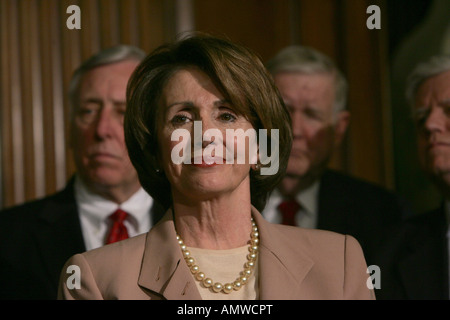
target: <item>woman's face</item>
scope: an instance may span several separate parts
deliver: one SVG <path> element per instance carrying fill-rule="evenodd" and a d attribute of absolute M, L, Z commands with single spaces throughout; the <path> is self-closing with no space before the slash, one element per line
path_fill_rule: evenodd
<path fill-rule="evenodd" d="M 251 157 L 248 151 L 250 143 L 246 138 L 242 145 L 242 133 L 254 131 L 250 122 L 242 115 L 237 114 L 234 110 L 232 105 L 228 102 L 205 73 L 195 68 L 188 68 L 175 73 L 164 88 L 161 96 L 160 105 L 162 112 L 161 120 L 158 125 L 158 140 L 160 159 L 160 164 L 171 184 L 174 197 L 180 196 L 204 200 L 218 195 L 245 190 L 249 193 L 250 178 L 249 173 L 251 164 L 256 160 L 253 152 Z M 245 147 L 245 160 L 242 161 L 242 149 L 238 145 Z M 227 132 L 236 134 L 227 140 Z"/>

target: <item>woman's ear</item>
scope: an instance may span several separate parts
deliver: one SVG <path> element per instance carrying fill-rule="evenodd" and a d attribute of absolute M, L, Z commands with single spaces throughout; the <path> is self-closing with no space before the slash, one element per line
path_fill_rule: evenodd
<path fill-rule="evenodd" d="M 259 159 L 259 146 L 257 151 L 252 155 L 250 159 L 251 169 L 255 171 L 259 171 L 261 167 L 261 165 Z"/>

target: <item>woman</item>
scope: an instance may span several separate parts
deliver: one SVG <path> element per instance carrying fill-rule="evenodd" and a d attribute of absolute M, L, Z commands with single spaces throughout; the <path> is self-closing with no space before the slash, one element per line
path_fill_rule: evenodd
<path fill-rule="evenodd" d="M 132 162 L 136 168 L 142 185 L 153 198 L 158 200 L 168 209 L 165 217 L 144 236 L 139 236 L 72 257 L 63 269 L 59 294 L 61 298 L 71 299 L 373 299 L 373 291 L 367 288 L 366 266 L 360 246 L 354 238 L 329 232 L 270 224 L 263 219 L 258 211 L 263 209 L 267 195 L 280 180 L 285 171 L 292 139 L 289 115 L 269 75 L 256 55 L 245 48 L 226 40 L 204 35 L 197 35 L 160 48 L 149 55 L 136 70 L 130 81 L 127 94 L 127 109 L 124 123 L 126 140 Z M 74 289 L 72 273 L 66 270 L 71 264 L 80 267 L 81 289 Z M 256 157 L 251 151 L 251 140 L 241 134 L 255 132 L 259 142 Z M 237 160 L 243 155 L 238 150 L 243 137 L 246 142 L 244 162 Z M 263 174 L 263 170 L 271 166 L 278 168 L 276 174 Z M 237 134 L 230 139 L 226 137 L 229 132 Z"/>

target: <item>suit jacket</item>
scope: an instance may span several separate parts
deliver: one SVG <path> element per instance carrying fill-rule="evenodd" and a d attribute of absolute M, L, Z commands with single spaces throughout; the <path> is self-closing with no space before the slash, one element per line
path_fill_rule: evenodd
<path fill-rule="evenodd" d="M 189 268 L 184 261 L 179 245 L 176 239 L 176 233 L 170 209 L 163 219 L 146 234 L 73 256 L 66 264 L 62 271 L 58 297 L 64 299 L 150 299 L 197 300 L 201 297 Z M 264 220 L 254 208 L 253 216 L 258 226 L 260 235 L 259 268 L 259 299 L 374 299 L 373 291 L 367 288 L 366 283 L 368 277 L 365 261 L 360 246 L 353 237 L 320 230 L 310 230 L 294 227 L 272 224 Z M 67 283 L 73 284 L 73 272 L 67 269 L 71 265 L 79 266 L 81 289 L 68 288 Z"/>
<path fill-rule="evenodd" d="M 327 170 L 321 178 L 318 200 L 318 228 L 351 235 L 357 239 L 363 249 L 368 265 L 379 265 L 376 256 L 386 240 L 400 224 L 404 217 L 411 215 L 409 206 L 398 197 L 385 189 L 359 179 L 330 170 Z"/>
<path fill-rule="evenodd" d="M 447 224 L 444 205 L 435 210 L 409 218 L 404 224 L 396 235 L 386 244 L 386 248 L 382 257 L 380 266 L 382 275 L 381 290 L 377 291 L 377 298 L 384 299 L 398 299 L 431 300 L 449 299 L 449 292 L 448 243 L 446 235 L 447 231 Z"/>
<path fill-rule="evenodd" d="M 69 257 L 86 250 L 84 242 L 74 194 L 74 179 L 71 179 L 65 189 L 51 196 L 47 197 L 4 210 L 0 212 L 0 299 L 56 299 L 60 272 L 62 267 Z"/>

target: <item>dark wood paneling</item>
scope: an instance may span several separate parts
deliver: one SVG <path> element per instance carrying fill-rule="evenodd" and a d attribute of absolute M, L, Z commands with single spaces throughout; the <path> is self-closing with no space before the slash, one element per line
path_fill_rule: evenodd
<path fill-rule="evenodd" d="M 381 22 L 381 29 L 369 30 L 366 26 L 366 22 L 369 16 L 366 12 L 367 7 L 372 4 L 379 5 L 381 12 L 385 12 L 384 1 L 361 1 L 347 0 L 343 2 L 340 24 L 343 28 L 342 45 L 340 57 L 343 63 L 349 83 L 349 96 L 348 103 L 352 116 L 351 124 L 348 136 L 346 154 L 346 169 L 356 175 L 390 188 L 394 188 L 392 155 L 392 139 L 389 94 L 387 36 L 386 38 L 387 27 L 385 23 Z"/>
<path fill-rule="evenodd" d="M 225 1 L 219 0 L 193 0 L 195 23 L 195 29 L 200 31 L 209 32 L 220 35 L 226 35 L 231 39 L 247 46 L 259 53 L 263 60 L 267 60 L 276 53 L 278 49 L 290 43 L 290 22 L 289 1 L 285 0 L 278 1 L 268 0 Z"/>

